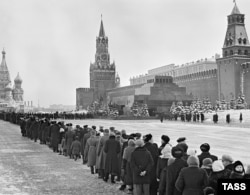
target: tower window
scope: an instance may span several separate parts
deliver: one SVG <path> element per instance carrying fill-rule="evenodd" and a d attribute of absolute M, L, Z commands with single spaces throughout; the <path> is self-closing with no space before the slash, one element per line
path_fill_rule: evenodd
<path fill-rule="evenodd" d="M 239 49 L 238 51 L 238 55 L 241 55 L 242 53 L 243 52 Z"/>
<path fill-rule="evenodd" d="M 245 50 L 244 54 L 247 55 L 248 55 L 248 50 Z"/>
<path fill-rule="evenodd" d="M 240 37 L 238 40 L 239 44 L 241 44 L 242 43 L 242 39 Z"/>
<path fill-rule="evenodd" d="M 243 39 L 243 44 L 246 44 L 247 42 L 246 38 Z"/>
<path fill-rule="evenodd" d="M 230 50 L 230 55 L 233 55 L 233 50 Z"/>

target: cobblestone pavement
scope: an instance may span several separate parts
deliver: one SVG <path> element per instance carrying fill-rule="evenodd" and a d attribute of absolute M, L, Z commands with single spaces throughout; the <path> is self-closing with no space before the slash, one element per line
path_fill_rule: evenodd
<path fill-rule="evenodd" d="M 109 195 L 113 194 L 118 195 L 126 194 L 126 193 L 119 191 L 120 184 L 111 184 L 110 182 L 106 183 L 98 178 L 96 174 L 94 175 L 90 174 L 90 170 L 86 165 L 82 165 L 81 160 L 75 161 L 64 156 L 62 156 L 52 152 L 47 146 L 41 145 L 21 136 L 19 127 L 3 121 L 0 121 L 0 194 L 9 195 L 7 194 L 32 195 L 84 195 L 105 194 Z"/>

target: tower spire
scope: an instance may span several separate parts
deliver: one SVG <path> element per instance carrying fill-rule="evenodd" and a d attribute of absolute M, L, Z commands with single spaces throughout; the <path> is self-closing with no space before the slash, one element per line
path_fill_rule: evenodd
<path fill-rule="evenodd" d="M 231 15 L 236 14 L 241 14 L 237 5 L 236 0 L 233 1 L 235 5 L 234 6 L 233 11 L 232 9 Z"/>
<path fill-rule="evenodd" d="M 102 19 L 102 13 L 101 15 L 101 23 L 99 33 L 99 37 L 105 37 L 105 33 Z"/>

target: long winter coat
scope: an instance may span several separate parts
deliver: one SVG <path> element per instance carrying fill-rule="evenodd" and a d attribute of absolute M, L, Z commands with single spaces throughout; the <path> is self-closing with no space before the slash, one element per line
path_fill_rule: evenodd
<path fill-rule="evenodd" d="M 82 149 L 81 149 L 83 153 L 81 154 L 84 155 L 84 161 L 87 162 L 87 155 L 85 155 L 85 151 L 87 151 L 85 149 L 88 138 L 90 138 L 90 132 L 88 132 L 84 134 L 82 141 Z"/>
<path fill-rule="evenodd" d="M 59 143 L 59 139 L 60 131 L 59 133 L 60 127 L 58 124 L 53 124 L 51 127 L 51 145 L 53 148 L 57 148 Z"/>
<path fill-rule="evenodd" d="M 85 145 L 83 148 L 83 141 L 84 135 L 88 132 L 87 129 L 88 128 L 81 128 L 80 131 L 80 137 L 79 137 L 81 144 L 81 154 L 84 155 L 84 149 Z"/>
<path fill-rule="evenodd" d="M 85 152 L 86 150 L 85 154 L 88 156 L 87 160 L 88 158 L 87 165 L 90 166 L 95 166 L 96 164 L 96 153 L 98 142 L 98 138 L 95 138 L 97 137 L 93 135 L 89 138 L 88 138 L 85 148 Z"/>
<path fill-rule="evenodd" d="M 150 177 L 151 182 L 150 183 L 150 193 L 151 195 L 155 195 L 157 194 L 158 184 L 156 177 L 156 173 L 158 157 L 159 157 L 159 152 L 157 144 L 153 143 L 154 144 L 147 142 L 149 143 L 145 143 L 144 147 L 149 151 L 153 159 L 154 163 L 151 170 Z"/>
<path fill-rule="evenodd" d="M 181 170 L 175 185 L 178 191 L 182 192 L 182 195 L 203 195 L 203 189 L 207 186 L 208 182 L 208 176 L 205 170 L 197 167 L 186 167 Z"/>
<path fill-rule="evenodd" d="M 72 155 L 80 155 L 81 149 L 81 145 L 80 141 L 76 140 L 72 142 L 71 147 Z"/>
<path fill-rule="evenodd" d="M 175 183 L 182 168 L 186 167 L 188 166 L 186 161 L 182 160 L 183 159 L 176 158 L 173 164 L 169 165 L 167 169 L 166 176 L 166 194 L 169 195 L 181 195 L 181 193 L 176 189 L 175 184 Z"/>
<path fill-rule="evenodd" d="M 119 167 L 118 158 L 118 154 L 119 154 L 121 150 L 120 143 L 116 140 L 114 135 L 111 135 L 107 141 L 106 142 L 104 148 L 104 152 L 106 153 L 105 166 L 105 173 L 108 174 L 116 175 L 120 172 L 119 171 L 118 169 L 121 167 Z"/>
<path fill-rule="evenodd" d="M 133 178 L 131 166 L 131 158 L 132 154 L 135 149 L 135 146 L 129 146 L 131 145 L 127 146 L 127 148 L 125 148 L 123 155 L 123 160 L 122 167 L 125 171 L 124 181 L 126 185 L 133 185 Z"/>
<path fill-rule="evenodd" d="M 38 121 L 34 121 L 30 128 L 31 128 L 32 136 L 33 139 L 37 140 L 38 138 L 38 131 L 40 126 L 40 122 Z"/>
<path fill-rule="evenodd" d="M 138 147 L 132 152 L 131 157 L 131 167 L 133 178 L 133 184 L 150 184 L 151 180 L 151 176 L 149 175 L 153 172 L 151 171 L 154 163 L 153 159 L 149 151 L 144 147 Z M 146 171 L 146 175 L 142 176 L 140 176 L 140 173 L 144 171 Z"/>
<path fill-rule="evenodd" d="M 104 151 L 104 147 L 106 142 L 109 138 L 109 137 L 108 133 L 107 135 L 102 136 L 99 141 L 97 149 L 97 154 L 98 158 L 97 160 L 98 162 L 97 161 L 98 166 L 97 164 L 98 169 L 105 169 L 105 167 L 106 153 Z"/>
<path fill-rule="evenodd" d="M 71 145 L 74 139 L 74 132 L 70 130 L 66 132 L 65 137 L 65 141 L 66 145 L 67 153 L 70 157 L 71 153 Z"/>

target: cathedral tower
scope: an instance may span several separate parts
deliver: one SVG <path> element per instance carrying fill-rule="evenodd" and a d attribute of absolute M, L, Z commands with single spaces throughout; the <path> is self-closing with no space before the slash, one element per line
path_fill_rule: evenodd
<path fill-rule="evenodd" d="M 233 98 L 237 98 L 239 94 L 240 95 L 247 94 L 248 92 L 250 96 L 250 85 L 245 85 L 246 81 L 245 77 L 249 78 L 249 73 L 247 77 L 243 70 L 243 65 L 250 61 L 250 46 L 249 41 L 245 27 L 245 18 L 244 14 L 241 14 L 238 8 L 236 2 L 231 13 L 227 18 L 228 23 L 227 30 L 222 51 L 223 52 L 222 57 L 216 60 L 218 68 L 218 96 L 220 100 L 224 99 L 228 101 Z"/>
<path fill-rule="evenodd" d="M 96 47 L 95 62 L 90 64 L 90 88 L 94 88 L 94 100 L 102 100 L 106 101 L 106 90 L 109 89 L 115 88 L 116 85 L 115 80 L 115 76 L 116 70 L 115 63 L 110 63 L 110 55 L 108 49 L 108 38 L 105 34 L 103 22 L 101 19 L 100 31 L 99 29 L 99 35 L 96 39 Z"/>
<path fill-rule="evenodd" d="M 10 82 L 11 84 L 10 76 L 6 62 L 6 58 L 5 57 L 6 53 L 3 49 L 2 54 L 2 61 L 0 67 L 0 99 L 5 99 L 5 88 Z"/>

